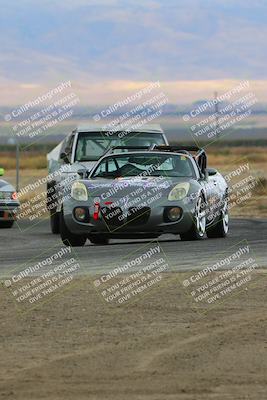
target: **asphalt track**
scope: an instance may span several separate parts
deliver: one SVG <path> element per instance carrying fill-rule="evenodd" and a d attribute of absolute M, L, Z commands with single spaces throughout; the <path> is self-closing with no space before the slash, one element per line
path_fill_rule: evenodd
<path fill-rule="evenodd" d="M 197 269 L 202 267 L 204 262 L 208 262 L 212 259 L 217 260 L 221 254 L 229 254 L 231 247 L 235 248 L 240 243 L 248 243 L 255 259 L 259 267 L 264 268 L 267 266 L 267 220 L 245 219 L 232 219 L 231 222 L 229 236 L 224 239 L 205 239 L 200 241 L 186 242 L 179 241 L 179 238 L 171 235 L 164 235 L 159 238 L 159 242 L 162 249 L 166 255 L 170 269 L 175 271 Z M 12 229 L 0 229 L 0 273 L 2 277 L 10 274 L 12 270 L 34 258 L 38 259 L 42 259 L 42 253 L 54 248 L 61 248 L 62 244 L 59 236 L 50 234 L 49 224 L 49 220 L 43 220 L 34 225 L 28 221 L 22 221 L 19 226 L 15 225 Z M 113 264 L 120 260 L 128 254 L 134 253 L 152 240 L 111 240 L 110 244 L 105 246 L 94 246 L 88 240 L 84 248 L 74 248 L 83 268 L 83 273 L 88 274 L 96 274 L 104 272 Z"/>

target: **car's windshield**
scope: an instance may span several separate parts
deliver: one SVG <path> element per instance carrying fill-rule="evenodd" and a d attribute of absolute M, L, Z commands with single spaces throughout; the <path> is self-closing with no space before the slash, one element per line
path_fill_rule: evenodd
<path fill-rule="evenodd" d="M 133 153 L 129 154 L 125 154 L 108 156 L 103 159 L 92 173 L 90 178 L 98 178 L 113 179 L 137 176 L 149 176 L 184 177 L 195 177 L 195 171 L 191 160 L 187 155 L 175 154 L 177 155 L 148 153 Z"/>
<path fill-rule="evenodd" d="M 120 137 L 119 133 L 117 132 L 113 134 L 107 135 L 103 132 L 104 133 L 80 133 L 78 138 L 78 142 L 76 148 L 75 161 L 95 161 L 99 159 L 108 148 L 115 146 L 150 146 L 154 144 L 160 145 L 165 144 L 163 135 L 160 133 L 152 133 L 154 134 L 132 132 L 122 135 L 124 137 Z"/>

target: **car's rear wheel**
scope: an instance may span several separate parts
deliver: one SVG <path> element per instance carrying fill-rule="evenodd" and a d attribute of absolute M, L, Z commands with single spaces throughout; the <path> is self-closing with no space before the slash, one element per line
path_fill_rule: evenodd
<path fill-rule="evenodd" d="M 77 235 L 70 232 L 65 222 L 64 217 L 63 211 L 61 211 L 60 216 L 60 233 L 62 241 L 66 246 L 79 247 L 83 247 L 87 239 L 87 237 L 82 235 Z"/>
<path fill-rule="evenodd" d="M 0 228 L 8 229 L 6 228 L 12 228 L 12 227 L 14 223 L 14 221 L 12 220 L 10 221 L 1 221 L 0 224 Z"/>
<path fill-rule="evenodd" d="M 202 196 L 197 201 L 195 212 L 195 214 L 193 218 L 193 223 L 191 228 L 188 232 L 180 234 L 180 237 L 182 241 L 200 240 L 203 239 L 206 231 L 206 204 Z"/>
<path fill-rule="evenodd" d="M 107 245 L 109 243 L 109 239 L 105 237 L 98 235 L 91 235 L 90 234 L 89 239 L 91 242 L 92 243 L 96 245 Z"/>
<path fill-rule="evenodd" d="M 228 204 L 228 200 L 226 197 L 222 208 L 220 217 L 218 221 L 209 228 L 207 230 L 207 234 L 208 238 L 221 238 L 226 237 L 229 230 L 229 215 Z"/>

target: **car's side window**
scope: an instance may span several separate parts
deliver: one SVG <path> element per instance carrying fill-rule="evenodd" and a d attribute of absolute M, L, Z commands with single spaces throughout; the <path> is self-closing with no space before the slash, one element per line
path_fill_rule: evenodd
<path fill-rule="evenodd" d="M 120 157 L 115 160 L 117 161 L 119 168 L 120 168 L 127 164 L 128 162 L 128 158 L 129 157 L 125 158 Z"/>
<path fill-rule="evenodd" d="M 94 174 L 95 178 L 97 176 L 104 176 L 110 174 L 112 175 L 113 173 L 118 171 L 118 169 L 114 159 L 110 159 L 106 160 L 106 159 L 102 161 L 97 168 Z"/>
<path fill-rule="evenodd" d="M 97 176 L 102 174 L 105 173 L 106 169 L 106 165 L 105 162 L 102 162 L 98 167 L 96 170 L 94 175 Z"/>
<path fill-rule="evenodd" d="M 108 171 L 109 173 L 117 171 L 117 167 L 115 162 L 114 159 L 109 159 L 108 162 Z"/>
<path fill-rule="evenodd" d="M 63 145 L 61 151 L 66 153 L 67 155 L 71 155 L 72 151 L 72 148 L 74 140 L 74 134 L 70 134 L 65 140 L 63 143 Z"/>
<path fill-rule="evenodd" d="M 74 135 L 71 135 L 68 141 L 67 140 L 65 151 L 68 155 L 72 153 L 72 149 L 74 140 Z"/>

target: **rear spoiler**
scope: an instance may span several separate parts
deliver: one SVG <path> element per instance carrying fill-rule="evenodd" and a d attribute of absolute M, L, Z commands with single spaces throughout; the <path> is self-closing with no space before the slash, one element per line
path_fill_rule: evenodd
<path fill-rule="evenodd" d="M 173 146 L 169 145 L 158 145 L 154 144 L 152 148 L 152 150 L 168 151 L 173 152 L 186 151 L 190 152 L 191 151 L 197 152 L 201 150 L 205 151 L 203 149 L 197 146 L 187 145 L 177 145 Z"/>

